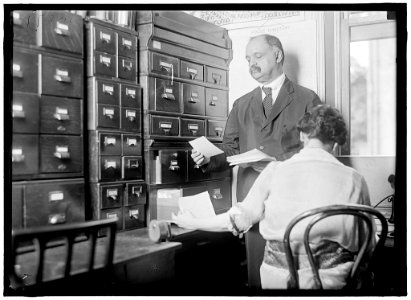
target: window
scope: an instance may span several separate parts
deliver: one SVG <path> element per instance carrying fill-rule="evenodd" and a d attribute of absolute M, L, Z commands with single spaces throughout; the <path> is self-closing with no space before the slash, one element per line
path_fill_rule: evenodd
<path fill-rule="evenodd" d="M 348 27 L 349 39 L 349 85 L 348 100 L 343 102 L 343 105 L 349 105 L 348 111 L 350 128 L 348 148 L 342 149 L 342 154 L 369 156 L 396 156 L 396 75 L 397 71 L 396 60 L 396 29 L 394 21 L 377 22 L 365 24 L 360 22 L 358 16 L 362 15 L 357 12 L 355 22 L 350 22 Z M 382 16 L 380 12 L 373 15 Z"/>

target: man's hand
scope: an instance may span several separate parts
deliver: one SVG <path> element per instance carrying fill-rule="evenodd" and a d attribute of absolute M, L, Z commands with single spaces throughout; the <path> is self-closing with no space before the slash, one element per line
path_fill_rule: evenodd
<path fill-rule="evenodd" d="M 194 149 L 193 148 L 191 155 L 192 158 L 194 162 L 197 166 L 202 166 L 209 163 L 210 162 L 210 158 L 209 157 L 205 157 L 202 153 Z"/>

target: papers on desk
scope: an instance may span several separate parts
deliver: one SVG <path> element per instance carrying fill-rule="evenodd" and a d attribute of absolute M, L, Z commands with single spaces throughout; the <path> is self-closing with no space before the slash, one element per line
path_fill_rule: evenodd
<path fill-rule="evenodd" d="M 189 212 L 196 218 L 208 218 L 216 216 L 213 206 L 210 199 L 209 193 L 207 191 L 191 196 L 180 197 L 179 202 L 179 207 L 181 211 L 185 212 Z"/>
<path fill-rule="evenodd" d="M 206 157 L 210 157 L 223 153 L 223 151 L 210 142 L 208 139 L 203 136 L 188 142 L 193 148 L 194 149 L 200 152 Z"/>
<path fill-rule="evenodd" d="M 270 156 L 267 154 L 257 149 L 252 149 L 252 150 L 239 154 L 227 157 L 227 162 L 231 165 L 236 165 L 247 164 L 255 162 L 263 161 L 267 162 L 276 161 L 275 157 Z"/>

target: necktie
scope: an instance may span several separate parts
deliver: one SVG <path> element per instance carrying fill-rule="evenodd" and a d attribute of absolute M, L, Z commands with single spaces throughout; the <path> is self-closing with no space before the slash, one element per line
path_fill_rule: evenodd
<path fill-rule="evenodd" d="M 272 107 L 272 89 L 269 87 L 262 87 L 262 89 L 266 95 L 263 101 L 264 112 L 266 117 L 266 119 L 269 115 Z"/>

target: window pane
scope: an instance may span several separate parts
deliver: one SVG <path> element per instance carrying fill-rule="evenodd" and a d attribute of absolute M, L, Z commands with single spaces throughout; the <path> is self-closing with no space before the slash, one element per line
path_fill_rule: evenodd
<path fill-rule="evenodd" d="M 396 39 L 394 38 L 352 42 L 350 44 L 350 121 L 351 155 L 395 155 L 396 137 Z"/>

